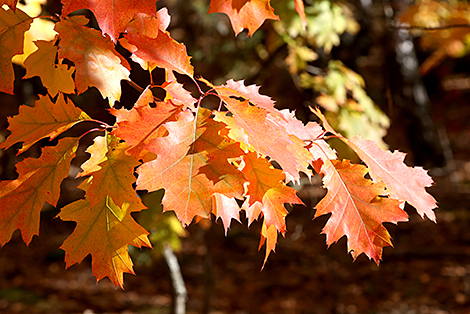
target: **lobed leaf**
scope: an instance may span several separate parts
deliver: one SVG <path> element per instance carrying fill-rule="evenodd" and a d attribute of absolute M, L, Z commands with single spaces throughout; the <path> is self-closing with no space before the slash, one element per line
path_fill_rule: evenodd
<path fill-rule="evenodd" d="M 63 64 L 61 59 L 58 64 L 55 63 L 56 59 L 58 47 L 53 45 L 52 42 L 44 41 L 40 40 L 35 42 L 38 49 L 34 52 L 23 62 L 26 69 L 25 79 L 36 76 L 40 77 L 43 84 L 48 90 L 49 94 L 53 97 L 55 97 L 59 91 L 65 93 L 71 94 L 75 92 L 75 85 L 71 74 L 74 72 L 75 68 Z"/>
<path fill-rule="evenodd" d="M 78 93 L 82 93 L 90 87 L 96 87 L 104 98 L 108 98 L 110 106 L 113 107 L 115 101 L 120 99 L 121 95 L 121 88 L 120 84 L 121 80 L 129 80 L 130 68 L 128 63 L 115 49 L 113 42 L 107 37 L 103 37 L 102 32 L 86 27 L 88 19 L 83 16 L 72 16 L 58 22 L 55 26 L 55 30 L 58 32 L 61 39 L 58 54 L 59 58 L 66 58 L 73 62 L 76 68 L 75 77 L 75 82 Z"/>
<path fill-rule="evenodd" d="M 21 231 L 22 237 L 25 243 L 29 245 L 33 236 L 39 234 L 39 230 L 40 212 L 46 202 L 52 205 L 56 204 L 60 195 L 60 187 L 62 180 L 66 178 L 69 172 L 70 167 L 70 163 L 74 155 L 78 140 L 75 138 L 66 138 L 59 141 L 57 146 L 43 148 L 41 156 L 36 159 L 30 158 L 23 161 L 17 165 L 17 170 L 19 175 L 17 179 L 10 181 L 0 181 L 0 244 L 3 245 L 10 240 L 14 231 L 18 229 Z"/>
<path fill-rule="evenodd" d="M 169 122 L 163 125 L 169 132 L 167 136 L 157 138 L 149 142 L 146 148 L 158 155 L 155 160 L 145 163 L 137 170 L 139 176 L 137 182 L 137 188 L 152 191 L 164 188 L 165 194 L 162 203 L 164 207 L 164 211 L 173 210 L 184 226 L 190 224 L 194 216 L 208 217 L 213 208 L 213 193 L 221 193 L 228 197 L 242 197 L 245 179 L 243 174 L 227 161 L 228 156 L 234 157 L 243 153 L 239 147 L 231 147 L 232 143 L 225 141 L 218 133 L 222 126 L 216 122 L 211 122 L 210 111 L 200 108 L 197 121 L 190 112 L 183 112 L 179 114 L 176 122 Z"/>
<path fill-rule="evenodd" d="M 131 110 L 124 109 L 111 109 L 110 112 L 117 117 L 117 122 L 118 128 L 114 129 L 112 134 L 124 139 L 129 146 L 127 153 L 140 158 L 144 153 L 145 147 L 151 139 L 155 138 L 162 124 L 175 119 L 175 117 L 181 110 L 180 106 L 175 106 L 172 101 L 157 102 L 155 108 L 151 108 L 149 104 L 154 103 L 154 99 L 151 90 L 147 88 L 141 95 L 134 106 Z"/>
<path fill-rule="evenodd" d="M 54 104 L 48 96 L 42 96 L 35 103 L 35 107 L 21 106 L 17 116 L 8 119 L 10 126 L 9 128 L 12 133 L 8 136 L 7 140 L 0 145 L 3 148 L 7 148 L 18 142 L 23 142 L 23 147 L 17 152 L 19 154 L 25 151 L 35 143 L 41 139 L 49 136 L 51 140 L 55 138 L 60 134 L 79 122 L 89 119 L 88 115 L 78 108 L 66 101 L 62 93 Z"/>
<path fill-rule="evenodd" d="M 132 51 L 134 55 L 146 62 L 151 63 L 159 67 L 174 71 L 192 77 L 194 72 L 193 67 L 190 62 L 191 57 L 188 56 L 184 44 L 176 42 L 173 38 L 171 38 L 168 32 L 159 31 L 156 38 L 147 37 L 137 33 L 127 33 L 124 38 L 127 39 L 128 43 L 136 47 L 136 51 Z"/>
<path fill-rule="evenodd" d="M 78 9 L 88 9 L 93 12 L 103 33 L 108 34 L 115 43 L 121 32 L 123 32 L 128 24 L 137 13 L 144 13 L 150 15 L 155 15 L 156 11 L 155 0 L 122 0 L 118 1 L 108 0 L 93 1 L 87 0 L 62 0 L 63 7 L 62 12 L 63 16 L 67 15 Z"/>
<path fill-rule="evenodd" d="M 91 154 L 91 158 L 80 167 L 85 171 L 79 176 L 91 175 L 92 179 L 87 194 L 91 207 L 102 201 L 103 195 L 108 195 L 118 207 L 122 207 L 124 203 L 130 203 L 139 208 L 144 208 L 132 185 L 135 181 L 134 170 L 139 164 L 136 158 L 125 153 L 128 148 L 128 145 L 112 134 L 107 136 L 100 136 L 95 138 L 94 142 L 86 151 Z"/>
<path fill-rule="evenodd" d="M 218 12 L 227 14 L 232 24 L 232 27 L 236 35 L 243 31 L 246 27 L 248 30 L 248 36 L 251 36 L 263 24 L 266 19 L 280 20 L 278 16 L 274 14 L 274 10 L 270 5 L 270 0 L 211 0 L 208 14 Z"/>
<path fill-rule="evenodd" d="M 395 223 L 409 220 L 408 216 L 402 208 L 402 202 L 393 199 L 381 197 L 386 194 L 385 184 L 381 182 L 376 183 L 364 178 L 368 171 L 366 167 L 356 164 L 351 164 L 348 160 L 340 161 L 326 159 L 320 171 L 324 175 L 323 179 L 324 187 L 328 190 L 326 195 L 316 206 L 315 217 L 330 213 L 332 214 L 322 231 L 327 237 L 326 241 L 328 246 L 337 241 L 345 235 L 348 239 L 348 250 L 355 260 L 362 252 L 378 264 L 382 256 L 382 250 L 384 246 L 392 246 L 390 235 L 382 223 L 387 222 Z"/>
<path fill-rule="evenodd" d="M 366 164 L 370 169 L 370 175 L 374 181 L 378 182 L 383 181 L 387 187 L 387 191 L 390 196 L 399 200 L 406 201 L 415 208 L 423 219 L 425 214 L 431 220 L 436 222 L 436 217 L 433 209 L 437 207 L 435 199 L 426 191 L 425 187 L 432 186 L 433 180 L 422 167 L 408 167 L 404 162 L 405 154 L 398 151 L 393 152 L 381 150 L 375 142 L 363 139 L 358 136 L 346 141 L 346 142 L 358 155 Z"/>
<path fill-rule="evenodd" d="M 91 253 L 93 274 L 98 281 L 105 277 L 109 277 L 114 284 L 123 288 L 123 272 L 134 274 L 133 265 L 128 253 L 128 245 L 152 247 L 147 238 L 148 232 L 135 221 L 130 214 L 136 210 L 132 205 L 126 202 L 121 206 L 117 206 L 110 195 L 103 195 L 93 206 L 88 198 L 74 202 L 64 207 L 57 217 L 65 221 L 75 221 L 77 225 L 73 232 L 64 242 L 60 248 L 65 251 L 66 268 L 80 262 Z M 86 194 L 90 192 L 89 187 Z"/>

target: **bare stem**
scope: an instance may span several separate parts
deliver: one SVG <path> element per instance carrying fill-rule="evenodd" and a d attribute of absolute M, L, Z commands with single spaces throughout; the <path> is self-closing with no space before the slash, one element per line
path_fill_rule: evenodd
<path fill-rule="evenodd" d="M 429 27 L 422 26 L 408 25 L 390 25 L 390 28 L 394 29 L 413 30 L 424 30 L 429 31 L 438 30 L 442 30 L 454 28 L 470 28 L 470 24 L 448 24 L 450 25 L 445 25 Z"/>
<path fill-rule="evenodd" d="M 176 255 L 168 242 L 164 244 L 163 254 L 169 268 L 173 286 L 175 293 L 175 303 L 174 314 L 185 314 L 186 310 L 187 292 L 183 278 Z"/>

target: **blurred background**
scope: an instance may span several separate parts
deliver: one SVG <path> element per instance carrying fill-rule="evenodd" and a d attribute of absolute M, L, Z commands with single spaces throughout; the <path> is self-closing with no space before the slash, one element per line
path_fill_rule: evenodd
<path fill-rule="evenodd" d="M 70 177 L 62 185 L 63 195 L 56 207 L 46 206 L 42 212 L 40 237 L 35 237 L 28 248 L 22 241 L 18 231 L 0 251 L 0 313 L 173 313 L 174 296 L 171 273 L 161 251 L 167 242 L 177 256 L 187 290 L 186 313 L 411 313 L 470 313 L 470 105 L 470 7 L 467 1 L 354 0 L 350 1 L 304 0 L 307 28 L 303 28 L 293 0 L 270 0 L 281 21 L 269 20 L 250 38 L 245 31 L 236 37 L 225 14 L 208 14 L 209 0 L 162 0 L 157 2 L 157 8 L 167 7 L 172 19 L 169 29 L 172 37 L 186 45 L 196 74 L 220 85 L 230 78 L 262 86 L 260 92 L 273 98 L 278 109 L 295 109 L 297 117 L 305 122 L 315 120 L 308 106 L 319 106 L 335 128 L 348 137 L 358 134 L 378 142 L 382 147 L 407 153 L 406 163 L 427 168 L 436 182 L 428 191 L 438 200 L 437 223 L 421 219 L 411 207 L 405 207 L 410 216 L 410 222 L 387 226 L 393 238 L 394 248 L 385 248 L 380 267 L 361 255 L 354 263 L 347 253 L 345 237 L 327 249 L 324 235 L 319 234 L 328 217 L 313 218 L 315 205 L 324 194 L 320 178 L 315 177 L 313 185 L 297 186 L 299 195 L 307 206 L 288 207 L 286 238 L 281 239 L 262 271 L 264 251 L 258 252 L 260 225 L 255 222 L 247 229 L 247 220 L 242 217 L 243 226 L 235 221 L 226 237 L 221 222 L 203 222 L 183 230 L 171 212 L 161 215 L 160 192 L 141 196 L 149 209 L 136 218 L 150 231 L 155 250 L 131 250 L 136 276 L 125 274 L 125 290 L 116 289 L 107 278 L 97 283 L 91 273 L 90 258 L 65 270 L 64 253 L 58 249 L 75 224 L 54 219 L 61 207 L 83 195 L 73 189 L 77 183 Z M 36 95 L 47 93 L 38 77 L 24 79 L 23 57 L 15 57 L 15 96 L 0 93 L 0 141 L 7 137 L 8 117 L 17 114 L 20 104 L 32 105 Z M 114 124 L 113 118 L 106 110 L 109 103 L 93 88 L 72 100 L 93 118 Z M 60 13 L 60 2 L 56 0 L 22 1 L 30 15 Z M 15 147 L 0 153 L 0 180 L 14 179 L 16 158 Z M 126 83 L 122 82 L 123 95 L 119 106 L 132 107 L 139 94 Z M 131 79 L 142 87 L 148 84 L 148 74 L 133 62 Z M 355 160 L 355 156 L 339 143 L 331 142 L 342 157 Z M 76 167 L 87 158 L 85 144 L 75 162 Z M 163 82 L 165 73 L 157 69 L 153 73 L 154 82 Z M 190 90 L 195 87 L 184 76 L 177 76 Z M 212 106 L 209 98 L 205 106 Z M 34 149 L 27 154 L 34 156 Z"/>

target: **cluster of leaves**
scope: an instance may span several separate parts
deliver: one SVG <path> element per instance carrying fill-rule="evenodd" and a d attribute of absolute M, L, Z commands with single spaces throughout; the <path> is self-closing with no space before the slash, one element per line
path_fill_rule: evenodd
<path fill-rule="evenodd" d="M 288 55 L 286 62 L 290 72 L 300 89 L 313 91 L 315 102 L 327 111 L 327 117 L 333 126 L 349 137 L 360 135 L 365 138 L 376 141 L 382 149 L 388 147 L 382 139 L 386 134 L 389 124 L 389 119 L 374 103 L 364 90 L 365 86 L 363 78 L 338 60 L 329 60 L 326 70 L 312 65 L 312 61 L 318 60 L 319 55 L 328 55 L 333 47 L 340 45 L 340 36 L 345 33 L 353 35 L 359 31 L 359 25 L 353 16 L 352 11 L 346 3 L 323 0 L 314 2 L 305 8 L 305 14 L 306 24 L 302 23 L 300 16 L 293 14 L 294 10 L 289 8 L 288 3 L 284 2 L 283 11 L 281 15 L 281 21 L 277 21 L 275 25 L 276 31 L 288 46 Z"/>
<path fill-rule="evenodd" d="M 266 258 L 275 247 L 279 233 L 285 235 L 287 210 L 283 204 L 303 204 L 290 184 L 299 182 L 302 173 L 310 179 L 315 173 L 322 175 L 327 194 L 316 206 L 316 216 L 332 214 L 323 230 L 329 245 L 347 235 L 348 249 L 354 259 L 362 253 L 379 263 L 383 247 L 391 245 L 390 235 L 381 223 L 407 221 L 408 216 L 403 209 L 405 201 L 414 206 L 419 214 L 435 221 L 435 199 L 424 190 L 433 183 L 423 168 L 406 166 L 403 153 L 384 151 L 374 142 L 357 136 L 347 139 L 333 129 L 318 109 L 311 109 L 321 120 L 323 127 L 316 122 L 302 123 L 290 110 L 278 110 L 270 97 L 260 94 L 258 86 L 246 86 L 243 81 L 228 80 L 225 84 L 215 85 L 203 78 L 196 78 L 184 45 L 175 41 L 167 30 L 171 18 L 165 8 L 156 11 L 155 1 L 100 1 L 64 0 L 61 16 L 50 18 L 55 33 L 52 39 L 34 41 L 37 49 L 25 58 L 26 77 L 39 76 L 48 94 L 39 97 L 33 107 L 21 106 L 18 115 L 9 119 L 11 135 L 0 146 L 6 149 L 19 142 L 23 144 L 17 153 L 21 154 L 42 139 L 58 140 L 58 145 L 43 147 L 39 158 L 27 158 L 17 164 L 18 179 L 0 181 L 0 244 L 5 245 L 18 228 L 27 245 L 38 234 L 40 212 L 46 202 L 54 206 L 59 199 L 61 181 L 67 176 L 81 138 L 62 136 L 65 132 L 78 123 L 89 122 L 94 125 L 87 133 L 97 130 L 103 131 L 86 150 L 90 155 L 77 176 L 83 180 L 79 187 L 85 191 L 85 197 L 62 208 L 58 216 L 61 220 L 77 222 L 74 231 L 62 244 L 67 267 L 80 262 L 91 253 L 93 273 L 98 280 L 108 276 L 115 285 L 123 286 L 123 272 L 134 273 L 127 246 L 151 247 L 147 232 L 130 214 L 146 208 L 135 190 L 164 191 L 162 202 L 164 211 L 173 211 L 184 226 L 212 215 L 221 220 L 227 232 L 232 220 L 240 220 L 240 211 L 244 210 L 249 223 L 262 219 L 261 245 L 266 244 Z M 24 52 L 23 38 L 34 19 L 16 6 L 16 1 L 1 1 L 0 18 L 1 79 L 0 92 L 13 94 L 14 76 L 10 58 Z M 250 35 L 267 19 L 278 19 L 268 1 L 211 0 L 210 12 L 222 12 L 228 14 L 236 34 L 247 28 Z M 109 103 L 109 111 L 116 119 L 114 126 L 92 119 L 72 102 L 69 95 L 82 93 L 94 86 Z M 141 89 L 129 77 L 131 69 L 127 59 L 115 49 L 118 44 L 128 51 L 131 60 L 150 73 L 157 67 L 167 71 L 164 84 L 151 83 Z M 326 141 L 330 136 L 339 138 L 352 148 L 366 165 L 353 164 L 348 160 L 341 160 Z M 121 96 L 121 81 L 126 81 L 140 91 L 140 96 L 131 109 L 113 107 Z M 88 18 L 70 13 L 85 8 L 94 12 L 100 30 L 88 27 Z M 175 73 L 189 77 L 199 91 L 191 94 L 177 79 Z M 202 99 L 217 96 L 221 103 L 217 111 L 202 107 Z M 165 97 L 161 100 L 153 94 L 156 89 L 165 90 Z M 305 15 L 300 1 L 295 1 L 300 16 Z"/>

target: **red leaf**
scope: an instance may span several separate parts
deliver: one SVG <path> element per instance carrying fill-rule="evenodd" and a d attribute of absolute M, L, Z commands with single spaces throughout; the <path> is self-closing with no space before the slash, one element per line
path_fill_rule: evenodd
<path fill-rule="evenodd" d="M 25 160 L 17 165 L 17 169 L 19 176 L 16 180 L 0 182 L 0 244 L 3 245 L 10 240 L 13 233 L 16 229 L 20 229 L 24 242 L 29 245 L 33 236 L 39 234 L 39 222 L 41 210 L 46 202 L 52 205 L 56 204 L 60 195 L 60 185 L 63 179 L 67 177 L 70 167 L 70 163 L 73 157 L 78 141 L 76 138 L 67 138 L 59 141 L 58 145 L 54 147 L 44 147 L 41 156 L 37 159 L 30 158 Z"/>
<path fill-rule="evenodd" d="M 246 27 L 248 30 L 248 36 L 250 36 L 263 24 L 266 19 L 280 20 L 278 16 L 274 14 L 274 10 L 270 5 L 270 0 L 211 0 L 209 11 L 208 13 L 213 13 L 220 12 L 228 15 L 232 24 L 232 27 L 236 35 L 243 31 Z"/>
<path fill-rule="evenodd" d="M 322 167 L 323 182 L 328 191 L 325 197 L 317 204 L 315 217 L 330 213 L 332 214 L 322 231 L 327 237 L 326 241 L 328 246 L 337 241 L 346 234 L 348 241 L 348 250 L 355 260 L 362 252 L 378 264 L 381 258 L 383 247 L 392 245 L 389 233 L 381 223 L 386 222 L 395 223 L 408 220 L 408 215 L 402 209 L 402 202 L 392 199 L 379 196 L 387 194 L 384 183 L 375 183 L 364 178 L 368 171 L 366 167 L 352 164 L 347 160 L 341 162 L 335 160 L 329 161 L 327 158 Z"/>
<path fill-rule="evenodd" d="M 243 207 L 247 213 L 247 217 L 250 224 L 259 217 L 260 213 L 263 213 L 267 227 L 274 225 L 281 233 L 285 233 L 286 229 L 285 222 L 285 218 L 288 213 L 284 206 L 285 203 L 294 204 L 304 204 L 296 195 L 295 189 L 289 187 L 283 182 L 285 175 L 282 171 L 273 167 L 270 162 L 263 158 L 257 157 L 255 153 L 251 152 L 242 157 L 244 162 L 242 171 L 246 176 L 249 182 L 247 189 L 248 200 Z"/>
<path fill-rule="evenodd" d="M 436 218 L 435 214 L 433 210 L 436 206 L 436 200 L 426 191 L 425 187 L 432 186 L 433 180 L 422 167 L 408 167 L 404 162 L 405 154 L 398 151 L 393 152 L 381 150 L 375 142 L 363 139 L 357 136 L 346 142 L 354 150 L 370 169 L 370 175 L 375 182 L 383 181 L 386 185 L 389 193 L 391 197 L 407 202 L 415 208 L 423 219 L 425 214 L 431 220 L 435 222 Z"/>
<path fill-rule="evenodd" d="M 117 1 L 109 0 L 62 0 L 63 7 L 62 14 L 64 16 L 78 9 L 90 9 L 94 14 L 102 31 L 110 36 L 115 43 L 120 33 L 124 31 L 127 25 L 137 13 L 144 13 L 150 15 L 155 15 L 156 11 L 155 0 L 121 0 Z"/>
<path fill-rule="evenodd" d="M 109 39 L 109 37 L 103 37 L 102 33 L 98 31 L 84 26 L 88 23 L 88 19 L 83 16 L 73 16 L 58 22 L 55 26 L 55 30 L 59 33 L 61 40 L 59 46 L 59 58 L 66 58 L 73 62 L 76 67 L 75 80 L 78 93 L 82 93 L 92 86 L 96 87 L 104 98 L 108 97 L 111 108 L 115 101 L 120 99 L 121 95 L 121 80 L 129 80 L 130 67 L 126 60 L 115 50 L 114 45 Z"/>
<path fill-rule="evenodd" d="M 84 112 L 70 103 L 66 103 L 64 95 L 60 95 L 55 103 L 52 102 L 49 96 L 40 97 L 36 102 L 34 107 L 21 106 L 18 115 L 8 120 L 10 125 L 9 129 L 12 133 L 0 147 L 7 148 L 18 142 L 23 142 L 23 147 L 17 152 L 19 154 L 25 151 L 36 142 L 43 138 L 48 137 L 52 140 L 60 134 L 74 125 L 79 122 L 89 118 Z"/>
<path fill-rule="evenodd" d="M 134 274 L 133 265 L 128 253 L 128 245 L 146 246 L 152 247 L 146 236 L 148 233 L 144 228 L 137 224 L 130 214 L 136 210 L 128 203 L 124 203 L 122 207 L 117 206 L 109 195 L 103 195 L 95 205 L 91 205 L 88 198 L 74 202 L 64 207 L 57 217 L 65 221 L 75 221 L 77 225 L 73 232 L 64 242 L 60 248 L 65 251 L 66 268 L 80 262 L 91 253 L 93 274 L 99 280 L 107 276 L 117 286 L 123 287 L 123 272 Z"/>
<path fill-rule="evenodd" d="M 159 31 L 157 37 L 153 38 L 141 35 L 137 33 L 127 33 L 124 38 L 128 40 L 129 44 L 134 46 L 138 49 L 131 52 L 144 61 L 153 63 L 158 67 L 176 71 L 177 72 L 192 77 L 194 71 L 190 62 L 190 58 L 187 54 L 185 45 L 177 42 L 171 38 L 168 32 Z"/>
<path fill-rule="evenodd" d="M 295 2 L 295 8 L 300 17 L 303 29 L 305 30 L 307 26 L 307 20 L 306 16 L 305 11 L 303 0 L 294 0 Z"/>
<path fill-rule="evenodd" d="M 253 85 L 248 87 L 244 86 L 242 81 L 236 82 L 230 80 L 226 85 L 218 86 L 213 85 L 205 79 L 199 79 L 207 85 L 217 91 L 226 106 L 233 115 L 233 119 L 220 113 L 215 113 L 216 119 L 225 123 L 232 129 L 229 134 L 235 141 L 242 142 L 251 147 L 258 153 L 268 156 L 275 160 L 282 168 L 286 173 L 288 181 L 298 181 L 300 178 L 299 172 L 303 172 L 308 173 L 307 168 L 313 157 L 308 150 L 304 149 L 305 143 L 295 135 L 290 135 L 286 130 L 285 125 L 289 123 L 283 113 L 274 108 L 274 103 L 269 97 L 259 94 L 258 90 L 259 88 Z M 251 102 L 255 106 L 250 106 Z M 284 153 L 287 150 L 289 154 Z"/>
<path fill-rule="evenodd" d="M 164 126 L 168 131 L 168 135 L 154 139 L 145 147 L 157 155 L 157 159 L 143 164 L 137 171 L 139 175 L 137 182 L 137 188 L 152 191 L 164 188 L 165 194 L 162 203 L 165 211 L 173 210 L 184 226 L 190 224 L 194 216 L 208 217 L 214 206 L 212 197 L 213 193 L 221 193 L 228 197 L 242 197 L 243 185 L 246 180 L 243 174 L 234 166 L 229 163 L 225 154 L 237 154 L 236 148 L 231 147 L 232 143 L 225 141 L 218 133 L 222 124 L 213 122 L 209 117 L 211 112 L 200 107 L 197 122 L 191 113 L 187 112 L 179 113 L 177 122 L 167 122 Z M 243 153 L 238 147 L 238 154 Z"/>
<path fill-rule="evenodd" d="M 157 103 L 155 109 L 148 105 L 155 102 L 151 90 L 147 88 L 141 95 L 134 106 L 131 110 L 123 109 L 110 109 L 110 112 L 117 117 L 117 122 L 118 127 L 111 133 L 125 140 L 129 146 L 127 153 L 139 158 L 143 154 L 142 150 L 147 143 L 156 136 L 157 131 L 163 123 L 173 119 L 176 114 L 180 112 L 180 108 L 173 105 L 171 101 Z"/>

